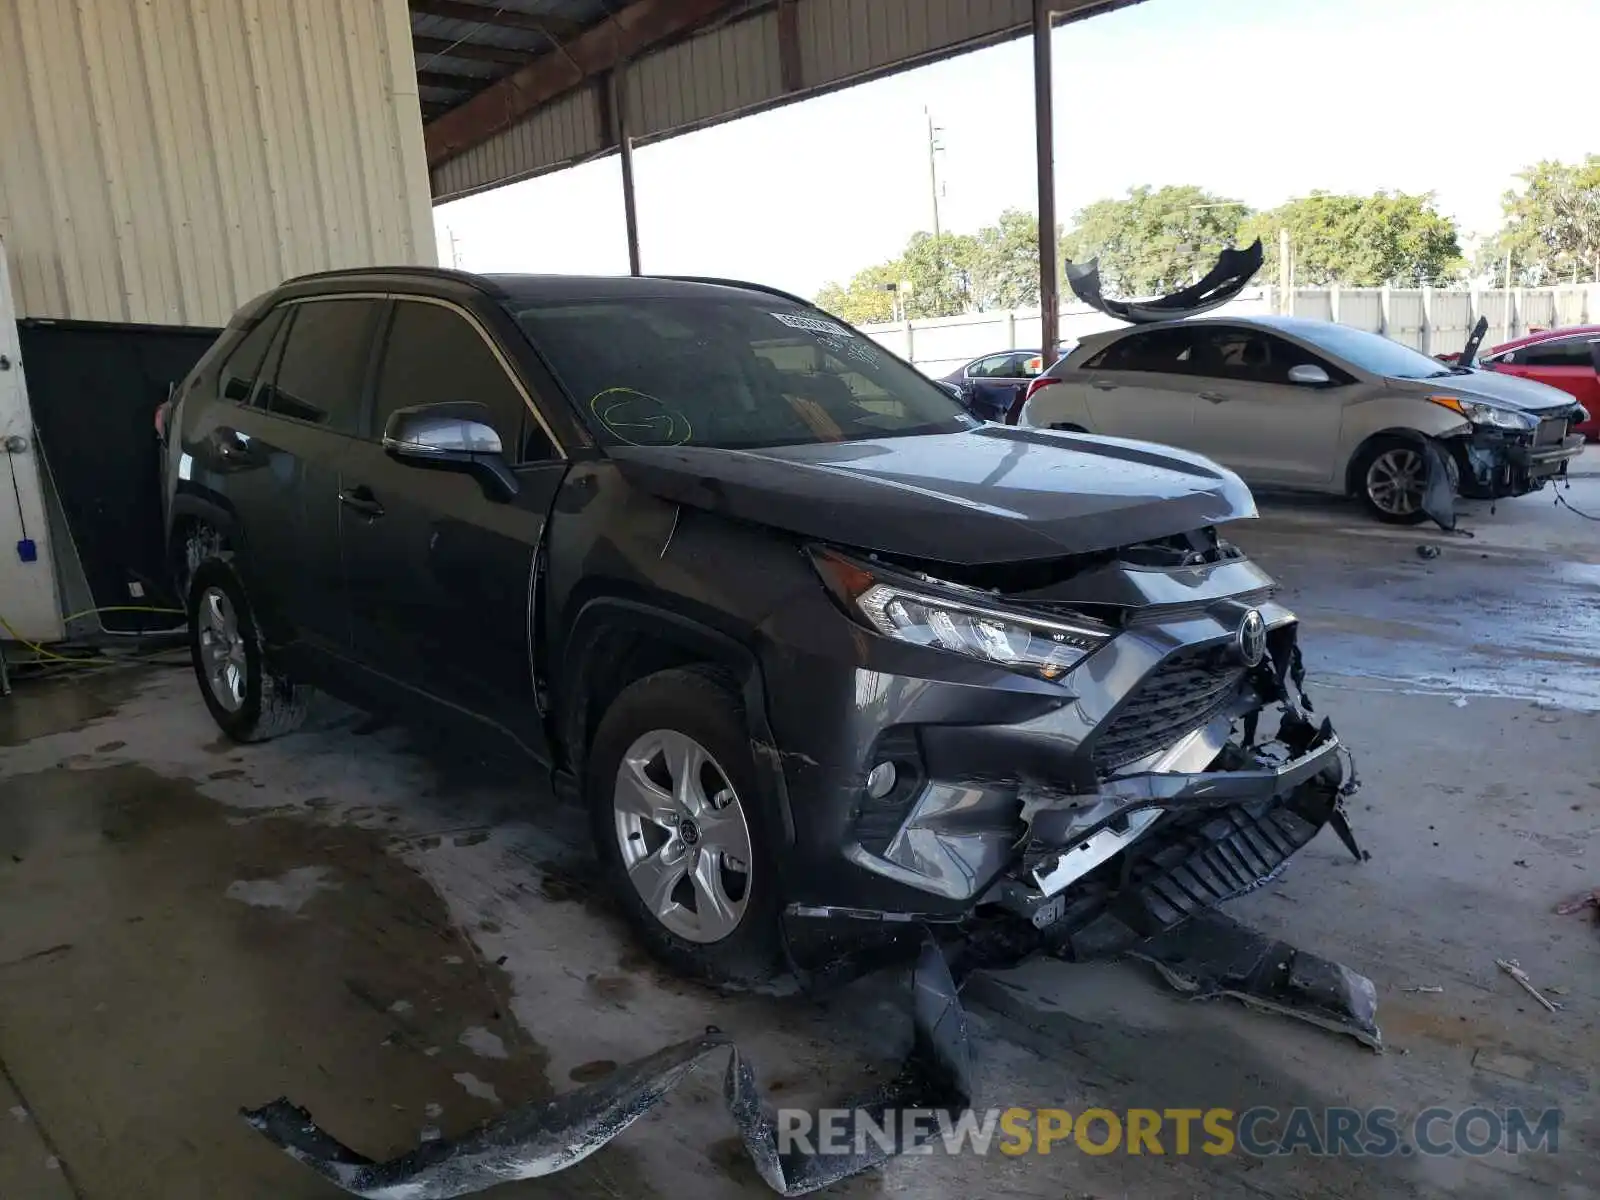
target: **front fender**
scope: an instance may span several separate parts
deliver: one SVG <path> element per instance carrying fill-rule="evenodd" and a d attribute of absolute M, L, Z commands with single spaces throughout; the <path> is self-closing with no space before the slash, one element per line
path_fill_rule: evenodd
<path fill-rule="evenodd" d="M 586 752 L 589 666 L 597 649 L 616 635 L 642 633 L 725 669 L 739 683 L 761 796 L 759 800 L 775 818 L 768 827 L 781 830 L 784 844 L 793 843 L 794 825 L 780 759 L 769 722 L 765 680 L 756 654 L 733 638 L 698 621 L 643 600 L 603 595 L 586 602 L 571 622 L 564 639 L 556 690 L 560 732 L 569 762 L 580 768 Z"/>
<path fill-rule="evenodd" d="M 1345 412 L 1341 430 L 1341 454 L 1337 478 L 1348 479 L 1352 463 L 1367 442 L 1378 435 L 1425 436 L 1436 440 L 1467 435 L 1471 430 L 1470 424 L 1450 409 L 1411 397 L 1384 395 L 1352 406 Z"/>

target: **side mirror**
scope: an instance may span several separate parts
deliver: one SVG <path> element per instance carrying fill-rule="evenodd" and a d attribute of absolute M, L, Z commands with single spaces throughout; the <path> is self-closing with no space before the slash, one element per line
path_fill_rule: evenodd
<path fill-rule="evenodd" d="M 490 411 L 482 404 L 465 401 L 409 407 L 394 411 L 386 421 L 381 444 L 393 459 L 411 466 L 468 473 L 476 477 L 490 499 L 505 503 L 517 495 L 520 485 L 506 463 L 500 436 L 492 425 Z"/>
<path fill-rule="evenodd" d="M 1300 364 L 1291 367 L 1288 373 L 1288 381 L 1294 384 L 1308 386 L 1323 386 L 1331 383 L 1331 379 L 1326 370 L 1319 365 L 1311 364 Z"/>

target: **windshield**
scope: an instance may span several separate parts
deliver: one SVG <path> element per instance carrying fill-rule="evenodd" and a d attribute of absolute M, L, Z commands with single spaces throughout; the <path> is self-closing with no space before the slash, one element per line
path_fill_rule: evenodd
<path fill-rule="evenodd" d="M 525 308 L 514 312 L 520 325 L 579 408 L 582 417 L 602 443 L 750 448 L 948 432 L 971 428 L 975 423 L 951 395 L 865 338 L 821 314 L 776 299 L 659 297 L 563 303 Z"/>
<path fill-rule="evenodd" d="M 1295 325 L 1293 331 L 1296 335 L 1333 355 L 1372 374 L 1391 378 L 1418 379 L 1446 376 L 1457 373 L 1438 361 L 1380 335 L 1330 322 L 1306 322 Z"/>

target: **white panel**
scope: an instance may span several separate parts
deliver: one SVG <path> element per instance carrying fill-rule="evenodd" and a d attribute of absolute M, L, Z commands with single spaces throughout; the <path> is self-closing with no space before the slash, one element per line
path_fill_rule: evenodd
<path fill-rule="evenodd" d="M 7 239 L 18 310 L 22 315 L 150 323 L 221 324 L 245 300 L 300 272 L 381 262 L 434 262 L 434 245 L 406 2 L 395 0 L 0 0 L 0 112 L 7 116 L 5 148 L 0 154 L 0 235 Z"/>

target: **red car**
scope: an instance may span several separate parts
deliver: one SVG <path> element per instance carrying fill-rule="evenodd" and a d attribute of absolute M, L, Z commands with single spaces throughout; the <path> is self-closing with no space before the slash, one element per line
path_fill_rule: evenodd
<path fill-rule="evenodd" d="M 1500 345 L 1479 355 L 1478 367 L 1523 377 L 1558 388 L 1574 395 L 1590 415 L 1588 420 L 1572 427 L 1572 432 L 1582 434 L 1590 440 L 1600 440 L 1600 324 L 1542 331 Z"/>

